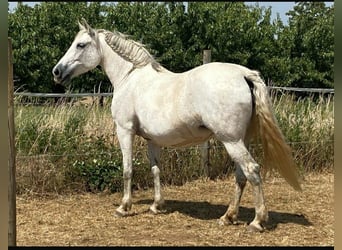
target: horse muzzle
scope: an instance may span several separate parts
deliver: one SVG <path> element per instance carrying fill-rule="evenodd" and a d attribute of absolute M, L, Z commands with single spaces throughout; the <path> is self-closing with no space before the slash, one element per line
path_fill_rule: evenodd
<path fill-rule="evenodd" d="M 66 70 L 66 67 L 61 64 L 58 64 L 53 68 L 52 73 L 54 77 L 54 81 L 59 84 L 63 84 L 67 82 L 71 79 L 71 72 Z"/>

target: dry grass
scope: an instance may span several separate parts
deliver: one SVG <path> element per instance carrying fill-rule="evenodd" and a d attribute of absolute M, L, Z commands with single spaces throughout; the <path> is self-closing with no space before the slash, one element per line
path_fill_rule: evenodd
<path fill-rule="evenodd" d="M 119 145 L 110 111 L 110 104 L 111 98 L 106 98 L 104 107 L 95 104 L 74 106 L 72 102 L 55 106 L 50 104 L 35 106 L 22 104 L 19 97 L 16 101 L 16 117 L 17 183 L 17 193 L 37 193 L 56 192 L 63 193 L 76 190 L 88 190 L 97 180 L 98 184 L 103 180 L 99 177 L 88 178 L 84 173 L 99 167 L 93 164 L 94 160 L 102 164 L 103 169 L 110 170 L 112 165 L 107 162 L 114 160 L 121 161 L 121 153 L 117 153 Z M 334 115 L 334 96 L 320 97 L 316 100 L 312 98 L 296 99 L 293 95 L 282 94 L 273 96 L 273 105 L 283 132 L 292 149 L 296 164 L 301 173 L 333 169 Z M 196 146 L 180 149 L 163 148 L 161 162 L 162 167 L 161 178 L 164 183 L 177 185 L 200 178 L 203 174 L 204 170 L 200 168 L 201 164 L 200 150 Z M 147 156 L 146 140 L 136 136 L 134 147 L 134 165 L 138 166 L 134 172 L 135 183 L 138 188 L 152 187 L 153 181 L 145 177 L 151 173 Z M 212 138 L 209 152 L 211 169 L 209 174 L 211 178 L 224 177 L 232 172 L 233 167 L 226 151 L 221 143 Z M 257 162 L 263 165 L 263 150 L 257 143 L 250 147 L 253 156 Z M 120 180 L 112 184 L 105 183 L 106 188 L 121 189 L 123 185 Z M 84 162 L 82 173 L 77 162 Z"/>
<path fill-rule="evenodd" d="M 130 217 L 118 218 L 113 216 L 114 209 L 119 205 L 122 193 L 106 194 L 82 194 L 41 198 L 26 196 L 17 196 L 17 246 L 43 245 L 47 246 L 154 246 L 306 246 L 334 245 L 334 173 L 308 174 L 303 183 L 303 193 L 295 192 L 282 178 L 268 177 L 265 181 L 264 187 L 270 220 L 266 226 L 267 230 L 263 233 L 247 233 L 246 224 L 252 220 L 254 215 L 253 200 L 251 188 L 248 184 L 241 203 L 240 216 L 241 224 L 234 226 L 219 226 L 217 220 L 226 210 L 229 199 L 233 194 L 234 188 L 233 176 L 223 180 L 199 180 L 187 183 L 182 186 L 167 186 L 163 188 L 166 201 L 167 212 L 156 216 L 146 212 L 152 200 L 153 194 L 153 189 L 142 191 L 133 191 L 133 210 L 136 214 Z"/>

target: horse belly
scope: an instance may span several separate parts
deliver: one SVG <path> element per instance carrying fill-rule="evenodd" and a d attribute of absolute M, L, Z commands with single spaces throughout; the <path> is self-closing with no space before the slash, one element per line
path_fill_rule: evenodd
<path fill-rule="evenodd" d="M 162 130 L 162 126 L 159 126 L 159 129 L 152 131 L 145 128 L 140 129 L 137 134 L 145 138 L 145 139 L 153 141 L 156 144 L 162 146 L 172 146 L 176 147 L 185 146 L 195 145 L 201 143 L 205 141 L 212 136 L 212 132 L 208 129 L 202 126 L 193 126 L 195 127 L 187 126 L 182 126 L 168 127 Z"/>

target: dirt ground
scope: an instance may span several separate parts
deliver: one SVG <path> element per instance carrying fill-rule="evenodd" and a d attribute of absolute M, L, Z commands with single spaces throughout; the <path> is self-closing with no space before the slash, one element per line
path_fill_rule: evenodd
<path fill-rule="evenodd" d="M 251 186 L 248 184 L 241 202 L 239 218 L 241 222 L 237 225 L 223 226 L 218 225 L 218 219 L 226 211 L 228 203 L 234 192 L 234 178 L 230 177 L 224 180 L 199 180 L 180 186 L 163 186 L 163 191 L 166 203 L 166 213 L 157 215 L 149 214 L 147 210 L 153 199 L 153 190 L 133 191 L 133 205 L 132 209 L 135 215 L 124 218 L 114 217 L 114 210 L 121 203 L 122 193 L 108 194 L 85 194 L 40 198 L 17 196 L 17 246 L 24 246 L 198 246 L 334 246 L 334 174 L 330 173 L 323 174 L 311 174 L 305 177 L 303 184 L 303 192 L 295 192 L 282 178 L 268 177 L 264 182 L 264 187 L 266 202 L 269 212 L 269 220 L 263 233 L 251 233 L 247 231 L 247 225 L 254 217 L 253 199 Z"/>

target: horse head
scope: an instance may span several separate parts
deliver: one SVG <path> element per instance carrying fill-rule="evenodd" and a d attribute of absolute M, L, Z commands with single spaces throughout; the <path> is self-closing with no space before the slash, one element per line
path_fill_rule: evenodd
<path fill-rule="evenodd" d="M 65 54 L 59 61 L 53 69 L 52 72 L 54 77 L 54 81 L 62 84 L 77 76 L 87 72 L 93 69 L 100 64 L 102 56 L 101 49 L 98 42 L 98 34 L 96 30 L 90 27 L 84 18 L 80 21 L 82 22 L 78 22 L 80 30 L 75 37 L 70 47 Z"/>

